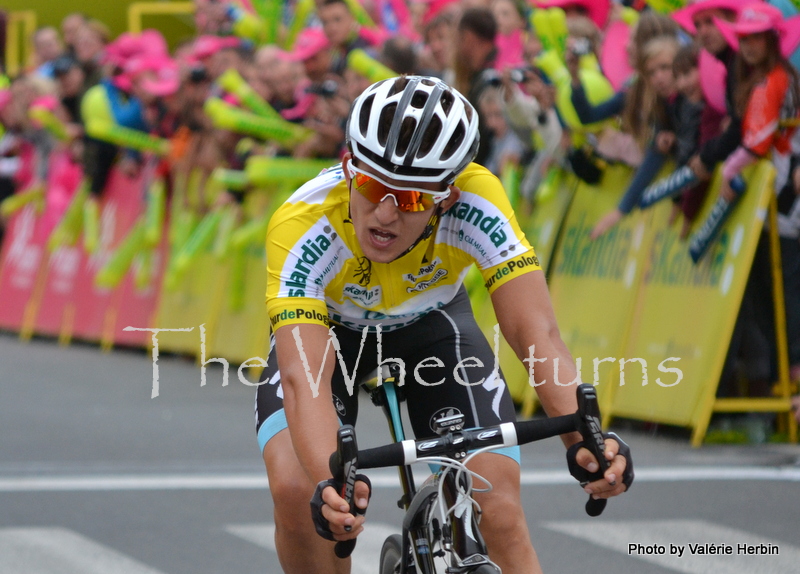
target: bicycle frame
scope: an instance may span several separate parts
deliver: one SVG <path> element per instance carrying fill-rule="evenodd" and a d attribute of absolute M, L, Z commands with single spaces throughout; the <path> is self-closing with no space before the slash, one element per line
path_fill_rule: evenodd
<path fill-rule="evenodd" d="M 448 572 L 469 572 L 480 565 L 489 563 L 486 546 L 478 526 L 477 513 L 473 511 L 465 512 L 459 517 L 444 518 L 444 527 L 450 526 L 449 530 L 437 526 L 437 519 L 432 517 L 440 489 L 440 481 L 444 481 L 441 490 L 448 509 L 464 502 L 458 500 L 459 486 L 456 482 L 456 472 L 436 471 L 417 492 L 410 466 L 402 466 L 398 468 L 403 494 L 397 505 L 405 508 L 406 513 L 403 522 L 401 562 L 400 572 L 405 574 L 410 567 L 409 558 L 413 553 L 416 570 L 419 574 L 436 574 L 435 557 L 456 555 L 464 560 L 459 564 L 448 564 Z M 400 410 L 400 390 L 390 378 L 377 387 L 367 389 L 374 404 L 381 406 L 387 419 L 392 437 L 396 443 L 405 439 Z M 462 488 L 467 488 L 466 478 L 462 476 Z M 440 547 L 435 553 L 433 545 L 438 542 Z M 471 499 L 464 503 L 472 505 Z"/>

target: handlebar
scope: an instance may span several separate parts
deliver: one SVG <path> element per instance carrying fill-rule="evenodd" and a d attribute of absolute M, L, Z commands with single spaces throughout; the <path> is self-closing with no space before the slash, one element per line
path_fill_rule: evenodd
<path fill-rule="evenodd" d="M 457 460 L 465 458 L 470 451 L 490 447 L 500 448 L 521 445 L 576 431 L 581 433 L 584 445 L 596 458 L 600 467 L 598 472 L 601 476 L 607 469 L 609 464 L 604 455 L 605 443 L 600 424 L 600 413 L 595 390 L 592 385 L 582 384 L 577 387 L 578 410 L 572 414 L 548 418 L 510 423 L 468 430 L 452 427 L 440 437 L 420 440 L 406 440 L 379 447 L 362 450 L 357 449 L 353 427 L 349 425 L 339 428 L 338 450 L 331 455 L 329 464 L 332 475 L 343 483 L 342 496 L 350 503 L 353 514 L 358 511 L 352 498 L 356 467 L 364 469 L 409 465 L 427 457 L 447 457 Z M 607 501 L 603 499 L 594 499 L 590 496 L 586 504 L 586 512 L 591 516 L 597 516 L 602 513 Z M 347 543 L 337 542 L 336 553 L 341 558 L 348 556 L 355 545 L 355 539 Z"/>
<path fill-rule="evenodd" d="M 358 467 L 363 469 L 410 465 L 425 457 L 444 456 L 458 460 L 464 458 L 469 451 L 486 447 L 495 447 L 500 448 L 525 444 L 578 430 L 579 422 L 575 414 L 544 419 L 524 421 L 468 430 L 454 430 L 440 437 L 421 440 L 407 440 L 379 447 L 357 451 Z"/>

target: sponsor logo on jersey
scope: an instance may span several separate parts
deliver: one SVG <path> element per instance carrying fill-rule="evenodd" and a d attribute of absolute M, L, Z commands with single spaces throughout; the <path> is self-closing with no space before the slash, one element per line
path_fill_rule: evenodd
<path fill-rule="evenodd" d="M 329 324 L 329 318 L 327 314 L 324 314 L 314 309 L 307 309 L 298 307 L 294 309 L 285 309 L 270 316 L 270 322 L 273 329 L 277 328 L 282 322 L 298 320 L 305 323 L 315 322 L 322 323 L 327 327 Z"/>
<path fill-rule="evenodd" d="M 320 286 L 324 277 L 333 270 L 340 259 L 340 254 L 344 246 L 341 240 L 337 241 L 337 236 L 330 225 L 325 225 L 314 228 L 295 244 L 284 268 L 284 276 L 288 276 L 283 285 L 288 289 L 287 297 L 303 297 L 310 296 L 308 290 L 310 282 Z M 330 249 L 335 245 L 335 249 Z"/>
<path fill-rule="evenodd" d="M 421 292 L 430 287 L 438 282 L 444 277 L 448 275 L 448 271 L 444 269 L 438 269 L 430 279 L 425 281 L 421 281 L 412 287 L 407 287 L 407 293 Z"/>
<path fill-rule="evenodd" d="M 485 285 L 487 289 L 490 289 L 494 284 L 505 276 L 520 272 L 531 266 L 538 267 L 540 266 L 538 258 L 532 254 L 526 254 L 518 258 L 514 259 L 508 261 L 501 267 L 486 281 Z"/>
<path fill-rule="evenodd" d="M 417 283 L 421 278 L 432 273 L 438 265 L 440 265 L 442 262 L 441 258 L 437 256 L 432 262 L 419 268 L 417 274 L 407 273 L 403 275 L 403 279 L 413 284 Z"/>
<path fill-rule="evenodd" d="M 380 304 L 382 291 L 380 286 L 376 286 L 370 289 L 356 284 L 346 283 L 343 289 L 343 295 L 364 307 L 368 308 Z"/>
<path fill-rule="evenodd" d="M 487 235 L 494 246 L 498 247 L 507 241 L 508 237 L 506 233 L 503 229 L 507 221 L 500 212 L 494 211 L 494 215 L 485 213 L 484 210 L 475 205 L 464 202 L 457 202 L 444 214 L 469 223 Z"/>

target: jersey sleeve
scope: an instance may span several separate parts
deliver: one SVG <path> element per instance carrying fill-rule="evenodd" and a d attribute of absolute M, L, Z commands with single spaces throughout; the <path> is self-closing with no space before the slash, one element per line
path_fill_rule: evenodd
<path fill-rule="evenodd" d="M 295 214 L 293 204 L 284 204 L 273 216 L 268 229 L 266 244 L 267 266 L 267 282 L 266 303 L 272 331 L 284 325 L 303 324 L 318 324 L 329 327 L 328 307 L 325 302 L 323 280 L 327 259 L 326 255 L 330 250 L 335 235 L 324 216 L 315 217 L 310 213 Z"/>
<path fill-rule="evenodd" d="M 768 74 L 766 79 L 752 90 L 743 121 L 742 136 L 742 144 L 748 151 L 760 157 L 765 157 L 772 147 L 775 136 L 779 130 L 779 122 L 784 101 L 789 84 L 788 74 L 781 68 L 777 68 Z"/>
<path fill-rule="evenodd" d="M 542 269 L 533 249 L 521 229 L 505 192 L 498 178 L 482 167 L 473 164 L 456 180 L 455 185 L 462 190 L 462 196 L 447 213 L 449 217 L 447 224 L 459 248 L 472 256 L 483 277 L 486 287 L 490 293 L 510 280 L 525 273 Z"/>

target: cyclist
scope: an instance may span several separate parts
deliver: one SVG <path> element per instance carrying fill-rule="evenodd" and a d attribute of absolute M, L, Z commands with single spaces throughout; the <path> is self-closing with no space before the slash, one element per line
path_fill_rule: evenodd
<path fill-rule="evenodd" d="M 534 376 L 542 404 L 550 416 L 572 413 L 577 409 L 574 387 L 553 384 L 553 358 L 559 358 L 562 385 L 576 377 L 575 365 L 559 335 L 544 276 L 534 252 L 521 231 L 499 180 L 473 161 L 478 145 L 476 112 L 462 95 L 436 78 L 405 76 L 373 84 L 353 102 L 346 129 L 348 150 L 340 164 L 301 187 L 272 217 L 267 237 L 267 303 L 273 335 L 272 351 L 256 399 L 257 430 L 274 502 L 276 545 L 283 570 L 290 573 L 348 572 L 349 564 L 334 557 L 333 544 L 314 534 L 314 530 L 330 540 L 353 539 L 362 529 L 363 517 L 351 515 L 329 480 L 328 457 L 336 448 L 336 428 L 355 421 L 358 403 L 353 381 L 375 369 L 379 361 L 397 361 L 405 370 L 404 390 L 411 424 L 417 439 L 434 435 L 431 424 L 439 416 L 463 413 L 467 428 L 514 421 L 514 408 L 500 371 L 495 368 L 492 348 L 477 326 L 462 281 L 473 262 L 483 275 L 502 332 L 521 360 L 535 354 Z M 495 485 L 491 493 L 475 495 L 483 511 L 481 526 L 492 559 L 507 573 L 540 571 L 521 507 L 518 447 L 475 456 L 470 467 Z M 625 443 L 606 440 L 611 467 L 586 489 L 603 499 L 624 492 L 633 476 Z M 580 466 L 597 471 L 597 463 L 585 448 L 570 449 Z M 366 508 L 370 488 L 362 480 L 356 483 L 356 506 Z M 562 436 L 567 448 L 581 441 L 578 433 Z M 314 494 L 313 519 L 303 510 Z"/>

